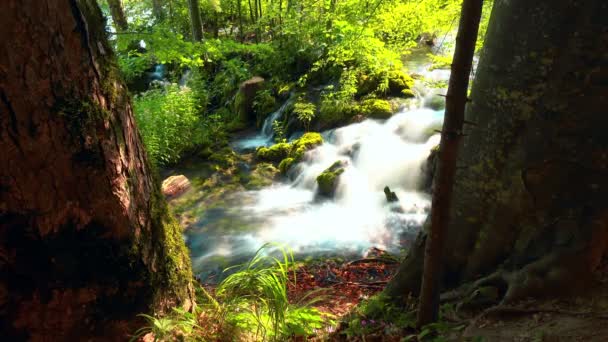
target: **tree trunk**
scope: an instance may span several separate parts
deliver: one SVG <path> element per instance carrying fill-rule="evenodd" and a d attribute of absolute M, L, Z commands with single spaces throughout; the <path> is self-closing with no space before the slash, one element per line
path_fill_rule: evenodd
<path fill-rule="evenodd" d="M 602 0 L 512 0 L 495 2 L 487 35 L 472 90 L 472 102 L 466 111 L 466 120 L 477 124 L 466 128 L 454 185 L 454 200 L 443 259 L 444 270 L 443 287 L 452 287 L 487 276 L 476 282 L 474 287 L 491 286 L 496 288 L 503 303 L 530 296 L 562 295 L 586 285 L 606 253 L 608 242 L 608 119 L 604 111 L 608 106 L 608 3 Z M 407 292 L 418 293 L 425 237 L 422 233 L 387 290 L 390 296 L 401 297 Z"/>
<path fill-rule="evenodd" d="M 253 11 L 253 9 L 252 5 L 251 0 L 248 0 L 249 9 L 250 15 L 250 17 L 252 24 L 255 23 L 255 19 Z"/>
<path fill-rule="evenodd" d="M 128 23 L 125 16 L 122 5 L 121 0 L 108 0 L 108 3 L 113 22 L 116 30 L 120 32 L 121 31 L 126 31 L 128 28 Z"/>
<path fill-rule="evenodd" d="M 430 235 L 426 244 L 423 276 L 418 310 L 417 325 L 421 327 L 437 320 L 439 305 L 439 290 L 441 273 L 442 255 L 449 218 L 458 150 L 463 131 L 465 107 L 467 102 L 467 92 L 483 4 L 483 0 L 463 0 L 460 22 L 446 100 L 446 107 L 439 152 L 437 181 L 433 191 Z"/>
<path fill-rule="evenodd" d="M 162 0 L 154 0 L 152 1 L 153 7 L 153 14 L 157 21 L 163 21 L 164 19 L 164 12 L 162 6 Z"/>
<path fill-rule="evenodd" d="M 137 313 L 161 310 L 179 303 L 187 304 L 192 298 L 190 261 L 178 226 L 169 214 L 157 180 L 153 174 L 134 121 L 127 89 L 120 80 L 112 51 L 107 41 L 101 12 L 94 0 L 5 0 L 0 3 L 0 20 L 6 27 L 0 31 L 0 40 L 12 48 L 0 50 L 0 198 L 0 334 L 6 341 L 39 340 L 123 340 L 125 331 L 134 332 L 130 323 Z"/>
<path fill-rule="evenodd" d="M 237 10 L 238 14 L 239 32 L 239 39 L 242 43 L 243 41 L 244 34 L 243 29 L 242 8 L 242 2 L 241 0 L 237 0 Z"/>
<path fill-rule="evenodd" d="M 202 41 L 203 35 L 201 18 L 200 13 L 199 0 L 188 0 L 189 10 L 191 22 L 192 35 L 193 41 L 198 42 Z"/>

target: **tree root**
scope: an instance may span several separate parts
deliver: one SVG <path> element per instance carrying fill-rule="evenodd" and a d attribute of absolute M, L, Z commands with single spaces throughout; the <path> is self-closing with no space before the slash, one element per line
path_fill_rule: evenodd
<path fill-rule="evenodd" d="M 359 259 L 351 261 L 345 264 L 348 266 L 364 263 L 372 262 L 376 262 L 388 264 L 397 264 L 400 262 L 399 261 L 395 259 L 385 258 L 362 258 L 364 259 Z"/>
<path fill-rule="evenodd" d="M 604 319 L 608 320 L 608 312 L 580 311 L 575 311 L 555 309 L 542 309 L 544 308 L 533 309 L 521 308 L 512 306 L 498 305 L 499 306 L 492 307 L 483 311 L 478 317 L 497 316 L 505 314 L 510 315 L 515 315 L 520 314 L 524 315 L 529 314 L 546 313 L 564 315 L 571 316 L 588 317 L 600 319 Z"/>

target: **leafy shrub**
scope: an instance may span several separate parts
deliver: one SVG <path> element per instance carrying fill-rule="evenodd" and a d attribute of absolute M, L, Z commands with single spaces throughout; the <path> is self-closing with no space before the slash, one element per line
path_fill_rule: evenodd
<path fill-rule="evenodd" d="M 305 131 L 309 131 L 310 122 L 315 118 L 316 112 L 316 107 L 314 104 L 307 102 L 297 102 L 294 106 L 293 113 L 296 117 L 299 122 L 301 122 L 304 127 Z"/>
<path fill-rule="evenodd" d="M 181 88 L 173 83 L 164 88 L 156 88 L 136 96 L 133 101 L 135 117 L 145 145 L 149 154 L 153 160 L 160 164 L 169 164 L 177 162 L 182 155 L 199 144 L 203 142 L 203 126 L 198 114 L 199 108 L 195 95 L 189 88 Z"/>

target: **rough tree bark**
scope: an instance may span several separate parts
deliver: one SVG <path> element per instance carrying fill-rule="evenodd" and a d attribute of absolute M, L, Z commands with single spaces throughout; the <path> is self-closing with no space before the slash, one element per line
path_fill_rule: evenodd
<path fill-rule="evenodd" d="M 199 0 L 188 0 L 188 3 L 190 16 L 192 35 L 193 41 L 198 42 L 202 41 L 203 37 L 202 25 L 200 13 Z"/>
<path fill-rule="evenodd" d="M 132 328 L 129 323 L 137 313 L 163 309 L 176 304 L 188 304 L 192 298 L 190 261 L 178 226 L 170 216 L 140 139 L 134 120 L 127 90 L 118 77 L 113 54 L 106 40 L 102 15 L 94 0 L 5 0 L 0 3 L 0 21 L 5 25 L 0 37 L 4 48 L 0 49 L 0 227 L 0 335 L 8 341 L 53 339 L 75 341 L 91 337 L 97 340 L 121 340 L 116 336 Z"/>
<path fill-rule="evenodd" d="M 431 220 L 430 230 L 425 249 L 424 267 L 417 320 L 417 325 L 421 327 L 437 320 L 439 305 L 439 291 L 443 251 L 449 219 L 453 188 L 459 146 L 463 133 L 464 117 L 470 75 L 483 5 L 483 0 L 463 0 L 460 20 L 446 101 L 445 117 L 442 130 L 438 161 L 437 180 L 433 190 Z"/>
<path fill-rule="evenodd" d="M 606 252 L 608 245 L 608 119 L 605 112 L 608 104 L 608 3 L 602 0 L 511 0 L 495 2 L 489 27 L 472 91 L 472 103 L 468 106 L 465 119 L 478 125 L 466 127 L 454 185 L 454 200 L 443 259 L 444 270 L 443 287 L 448 288 L 476 280 L 473 288 L 489 286 L 498 291 L 500 301 L 507 302 L 530 296 L 552 296 L 566 294 L 588 284 Z M 387 294 L 396 297 L 418 292 L 424 256 L 425 235 L 421 234 L 396 276 L 387 288 Z"/>
<path fill-rule="evenodd" d="M 128 23 L 123 9 L 121 0 L 108 0 L 108 4 L 110 9 L 110 13 L 115 27 L 117 31 L 126 31 L 128 28 Z"/>

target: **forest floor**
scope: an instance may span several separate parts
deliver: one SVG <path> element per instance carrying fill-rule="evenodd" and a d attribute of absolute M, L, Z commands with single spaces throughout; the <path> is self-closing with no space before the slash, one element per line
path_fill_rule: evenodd
<path fill-rule="evenodd" d="M 363 303 L 382 291 L 399 267 L 398 260 L 373 247 L 365 258 L 357 260 L 319 259 L 299 263 L 288 291 L 291 302 L 297 302 L 312 291 L 323 298 L 313 305 L 321 311 L 334 317 L 335 324 L 330 325 L 308 340 L 317 341 L 514 341 L 608 341 L 608 261 L 599 273 L 596 285 L 575 298 L 546 300 L 534 300 L 516 303 L 508 306 L 496 306 L 473 312 L 461 312 L 455 309 L 459 303 L 442 306 L 442 319 L 438 328 L 438 339 L 434 339 L 424 331 L 415 331 L 415 304 L 399 310 L 408 312 L 407 319 L 395 322 L 367 317 L 361 308 Z M 219 203 L 225 194 L 236 190 L 228 186 L 234 184 L 238 190 L 243 187 L 241 180 L 230 174 L 205 191 L 205 203 Z M 258 177 L 268 183 L 272 182 L 272 174 L 267 177 L 263 175 Z M 201 198 L 196 201 L 184 201 L 191 204 L 201 203 Z M 198 174 L 186 174 L 191 178 L 202 177 Z M 353 319 L 357 321 L 357 329 L 352 328 Z M 198 163 L 193 169 L 200 170 Z M 251 163 L 250 159 L 242 161 Z"/>
<path fill-rule="evenodd" d="M 597 281 L 593 287 L 575 297 L 558 299 L 521 301 L 508 306 L 498 305 L 482 310 L 465 312 L 456 310 L 457 305 L 442 307 L 442 320 L 438 326 L 437 339 L 413 328 L 413 321 L 402 321 L 401 326 L 397 323 L 366 318 L 360 304 L 381 291 L 398 269 L 398 263 L 378 250 L 372 250 L 372 254 L 363 259 L 347 262 L 339 262 L 332 260 L 314 262 L 301 266 L 296 272 L 296 281 L 289 291 L 291 299 L 296 300 L 313 290 L 323 289 L 322 293 L 324 300 L 314 305 L 321 311 L 332 314 L 340 324 L 327 330 L 311 340 L 352 341 L 520 341 L 546 342 L 561 341 L 608 341 L 608 264 L 599 272 Z M 346 323 L 358 318 L 359 330 L 348 329 Z M 413 319 L 415 306 L 404 308 L 411 311 L 409 318 Z M 361 327 L 362 322 L 368 326 Z"/>

